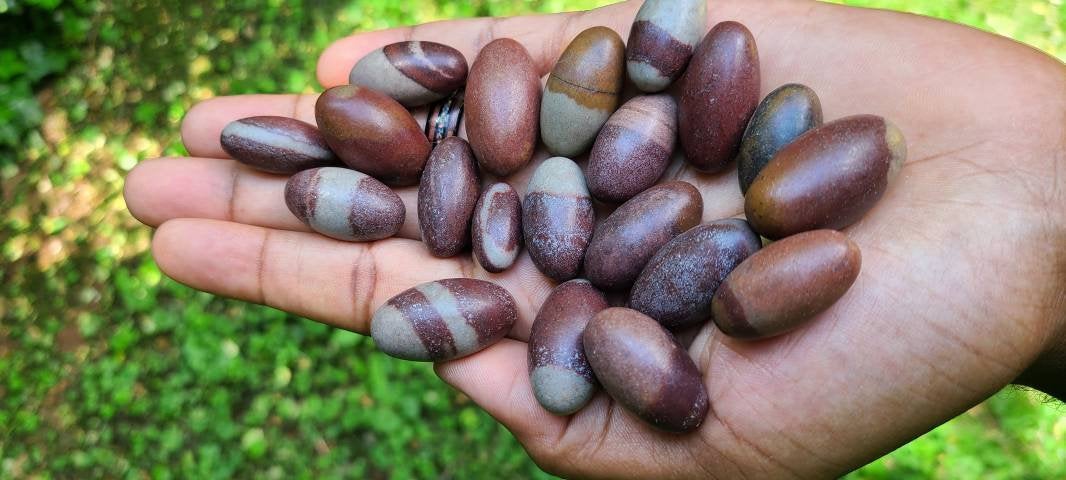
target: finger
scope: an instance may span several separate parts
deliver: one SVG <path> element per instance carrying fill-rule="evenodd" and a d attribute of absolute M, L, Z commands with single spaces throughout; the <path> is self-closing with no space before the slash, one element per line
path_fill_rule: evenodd
<path fill-rule="evenodd" d="M 152 250 L 159 268 L 170 277 L 191 287 L 224 296 L 267 305 L 349 330 L 366 333 L 373 310 L 398 293 L 421 283 L 444 278 L 472 277 L 490 280 L 511 291 L 519 306 L 519 321 L 511 335 L 527 339 L 533 312 L 550 290 L 550 285 L 526 257 L 504 274 L 493 275 L 476 268 L 468 257 L 441 259 L 432 257 L 420 242 L 403 239 L 391 239 L 370 243 L 342 242 L 311 233 L 284 231 L 215 220 L 177 219 L 162 224 L 154 236 Z"/>
<path fill-rule="evenodd" d="M 221 220 L 283 230 L 309 231 L 308 227 L 291 213 L 285 204 L 284 193 L 287 177 L 259 172 L 236 161 L 204 158 L 160 158 L 139 163 L 127 176 L 124 191 L 127 207 L 138 220 L 150 226 L 158 226 L 169 220 L 179 218 L 196 218 Z M 394 189 L 406 206 L 406 219 L 398 235 L 402 238 L 420 239 L 417 214 L 417 186 Z"/>

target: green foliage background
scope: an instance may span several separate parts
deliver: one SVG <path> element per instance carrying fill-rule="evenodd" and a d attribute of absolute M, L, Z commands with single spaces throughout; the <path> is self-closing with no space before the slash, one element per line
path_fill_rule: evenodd
<path fill-rule="evenodd" d="M 0 221 L 0 478 L 227 478 L 233 476 L 275 478 L 493 478 L 544 477 L 508 433 L 462 395 L 436 381 L 429 366 L 389 360 L 374 353 L 367 339 L 272 310 L 195 292 L 163 277 L 147 252 L 151 232 L 127 215 L 121 195 L 123 176 L 140 160 L 165 154 L 183 154 L 177 127 L 184 113 L 198 100 L 228 93 L 314 91 L 315 56 L 331 41 L 351 32 L 452 17 L 589 8 L 606 0 L 419 0 L 225 1 L 151 2 L 135 0 L 0 0 L 0 198 L 5 212 Z M 1041 395 L 1010 389 L 853 475 L 858 478 L 1066 478 L 1066 418 L 1060 405 L 1043 403 Z M 846 0 L 850 3 L 927 13 L 1010 36 L 1066 59 L 1066 11 L 1061 0 Z"/>

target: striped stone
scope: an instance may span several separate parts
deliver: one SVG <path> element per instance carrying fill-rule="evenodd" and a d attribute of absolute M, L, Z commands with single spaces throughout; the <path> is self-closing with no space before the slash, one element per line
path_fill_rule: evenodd
<path fill-rule="evenodd" d="M 546 275 L 558 281 L 564 281 L 575 277 L 579 271 L 595 225 L 595 215 L 591 198 L 580 167 L 571 160 L 563 157 L 553 157 L 543 162 L 534 172 L 529 182 L 523 208 L 522 226 L 527 250 L 535 265 Z"/>
<path fill-rule="evenodd" d="M 478 352 L 503 338 L 517 321 L 517 308 L 515 300 L 505 289 L 493 283 L 474 279 L 458 278 L 428 282 L 402 292 L 391 299 L 377 310 L 371 320 L 371 335 L 379 349 L 390 356 L 407 360 L 436 362 L 452 360 Z"/>
<path fill-rule="evenodd" d="M 308 169 L 339 164 L 339 160 L 330 149 L 317 127 L 289 117 L 271 116 L 257 116 L 240 119 L 229 123 L 221 132 L 220 141 L 223 150 L 234 159 L 259 170 L 271 173 L 291 174 Z"/>
<path fill-rule="evenodd" d="M 662 91 L 683 74 L 697 44 L 706 30 L 707 14 L 707 0 L 646 0 L 636 15 L 627 44 L 626 63 L 629 78 L 640 90 L 651 93 Z"/>
<path fill-rule="evenodd" d="M 468 71 L 468 67 L 465 57 L 456 49 L 439 43 L 422 41 L 406 41 L 387 45 L 371 52 L 356 63 L 349 75 L 350 84 L 369 88 L 385 94 L 407 107 L 422 106 L 444 98 L 464 85 Z"/>
<path fill-rule="evenodd" d="M 600 132 L 590 154 L 587 172 L 588 187 L 593 196 L 600 200 L 615 203 L 623 202 L 651 187 L 657 182 L 669 165 L 676 144 L 677 124 L 677 107 L 673 99 L 667 94 L 637 96 L 627 102 L 612 115 Z"/>
<path fill-rule="evenodd" d="M 520 198 L 512 186 L 504 182 L 496 182 L 485 189 L 478 201 L 474 212 L 472 229 L 473 252 L 477 261 L 487 272 L 498 273 L 510 268 L 519 254 L 522 243 L 522 230 L 521 226 L 522 216 Z"/>
<path fill-rule="evenodd" d="M 285 187 L 285 201 L 290 211 L 314 231 L 339 240 L 362 242 L 382 239 L 395 235 L 403 224 L 405 217 L 405 207 L 399 196 L 379 181 L 358 171 L 335 167 L 323 167 L 304 171 L 290 177 Z"/>

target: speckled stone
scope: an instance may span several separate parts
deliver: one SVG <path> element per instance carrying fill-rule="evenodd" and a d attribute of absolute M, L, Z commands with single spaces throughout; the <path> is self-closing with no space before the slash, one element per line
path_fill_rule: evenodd
<path fill-rule="evenodd" d="M 653 319 L 634 310 L 623 308 L 608 308 L 598 313 L 588 324 L 582 338 L 586 356 L 597 378 L 606 391 L 626 409 L 653 426 L 669 432 L 682 433 L 698 429 L 709 410 L 709 398 L 701 375 L 693 360 L 673 336 Z"/>
<path fill-rule="evenodd" d="M 394 100 L 382 94 L 363 87 L 347 85 L 329 88 L 318 99 L 315 109 L 316 120 L 323 135 L 332 150 L 350 167 L 372 176 L 389 185 L 402 186 L 416 184 L 430 152 L 430 144 L 418 123 L 406 109 Z"/>
<path fill-rule="evenodd" d="M 579 410 L 590 401 L 596 389 L 596 381 L 585 356 L 581 336 L 589 320 L 600 311 L 608 307 L 607 299 L 586 280 L 576 279 L 561 284 L 555 288 L 542 305 L 533 323 L 529 340 L 529 364 L 532 389 L 539 403 L 548 411 L 558 415 L 569 415 Z"/>
<path fill-rule="evenodd" d="M 808 87 L 798 84 L 786 84 L 773 91 L 760 103 L 746 128 L 737 158 L 740 185 L 742 192 L 746 192 L 758 174 L 771 160 L 776 153 L 807 131 L 821 125 L 823 119 L 820 101 L 816 93 Z"/>
<path fill-rule="evenodd" d="M 512 186 L 504 182 L 496 182 L 483 191 L 476 206 L 472 226 L 473 252 L 478 264 L 491 273 L 499 273 L 511 267 L 520 253 L 522 242 L 522 209 L 519 196 Z"/>
<path fill-rule="evenodd" d="M 318 130 L 314 126 L 292 118 L 276 116 L 256 116 L 237 120 L 229 123 L 221 132 L 220 141 L 223 150 L 234 159 L 259 170 L 271 173 L 290 174 L 308 169 L 339 164 L 339 159 L 335 156 Z"/>
<path fill-rule="evenodd" d="M 480 182 L 475 160 L 467 142 L 459 137 L 448 137 L 435 147 L 428 160 L 418 190 L 418 213 L 422 239 L 432 255 L 444 258 L 456 255 L 469 245 L 471 220 L 479 194 Z"/>
<path fill-rule="evenodd" d="M 899 129 L 881 117 L 870 115 L 858 115 L 837 120 L 809 131 L 781 150 L 756 178 L 746 195 L 745 212 L 754 229 L 766 238 L 779 239 L 805 231 L 820 229 L 842 229 L 856 222 L 877 203 L 901 169 L 906 157 L 906 142 Z"/>
<path fill-rule="evenodd" d="M 602 201 L 614 203 L 623 202 L 654 185 L 669 165 L 676 144 L 677 126 L 677 107 L 673 99 L 667 94 L 637 96 L 628 101 L 612 115 L 600 132 L 590 153 L 587 171 L 588 187 L 593 196 Z"/>
<path fill-rule="evenodd" d="M 683 73 L 696 45 L 706 30 L 707 16 L 707 0 L 646 0 L 638 12 L 631 29 L 626 54 L 628 76 L 640 90 L 652 93 L 662 91 Z"/>
<path fill-rule="evenodd" d="M 571 160 L 563 157 L 553 157 L 543 162 L 534 172 L 529 182 L 523 206 L 523 226 L 526 248 L 532 260 L 542 273 L 555 280 L 562 281 L 574 278 L 579 271 L 595 225 L 595 215 L 591 199 L 580 167 Z"/>
<path fill-rule="evenodd" d="M 366 55 L 352 69 L 349 78 L 351 84 L 369 88 L 387 95 L 408 107 L 422 106 L 444 98 L 465 84 L 468 68 L 465 57 L 456 49 L 439 43 L 423 41 L 405 41 L 387 45 Z"/>
<path fill-rule="evenodd" d="M 728 21 L 715 26 L 697 47 L 681 85 L 679 105 L 679 139 L 687 160 L 692 166 L 701 171 L 711 173 L 724 171 L 737 154 L 746 127 L 760 100 L 760 64 L 756 43 L 750 31 L 740 23 Z"/>
<path fill-rule="evenodd" d="M 585 275 L 596 286 L 606 290 L 620 290 L 630 287 L 648 261 L 660 248 L 676 236 L 698 224 L 702 215 L 703 204 L 701 195 L 697 189 L 687 182 L 673 181 L 657 185 L 639 194 L 623 204 L 604 220 L 596 230 L 585 256 Z"/>
<path fill-rule="evenodd" d="M 675 238 L 656 253 L 644 269 L 634 284 L 630 294 L 630 307 L 655 319 L 668 329 L 677 330 L 700 325 L 710 319 L 712 296 L 730 272 L 761 247 L 761 240 L 743 219 L 724 219 L 693 228 Z"/>
<path fill-rule="evenodd" d="M 541 96 L 539 76 L 533 61 L 526 49 L 515 40 L 505 38 L 492 41 L 483 48 L 475 60 L 470 70 L 465 97 L 466 129 L 474 152 L 482 168 L 496 176 L 505 177 L 524 167 L 531 159 L 537 145 Z"/>
<path fill-rule="evenodd" d="M 378 240 L 395 235 L 403 225 L 405 217 L 405 207 L 400 197 L 379 181 L 358 171 L 335 167 L 323 167 L 299 172 L 288 179 L 285 189 L 285 201 L 290 211 L 314 231 L 341 240 L 361 242 Z"/>
<path fill-rule="evenodd" d="M 541 104 L 540 129 L 542 139 L 549 152 L 557 156 L 575 157 L 588 151 L 601 128 L 618 106 L 624 78 L 624 43 L 615 31 L 605 27 L 593 27 L 578 34 L 562 54 L 547 80 Z"/>
<path fill-rule="evenodd" d="M 805 323 L 837 302 L 853 285 L 861 269 L 861 254 L 857 245 L 840 232 L 829 230 L 816 230 L 795 235 L 771 244 L 761 251 L 753 255 L 732 272 L 714 295 L 712 307 L 715 322 L 724 333 L 730 336 L 747 339 L 760 339 L 783 334 Z"/>
<path fill-rule="evenodd" d="M 371 320 L 370 331 L 378 349 L 391 356 L 407 360 L 439 362 L 460 358 L 477 352 L 499 341 L 510 331 L 518 317 L 516 301 L 505 289 L 493 283 L 474 279 L 457 278 L 428 282 L 402 292 L 391 299 L 377 310 Z"/>

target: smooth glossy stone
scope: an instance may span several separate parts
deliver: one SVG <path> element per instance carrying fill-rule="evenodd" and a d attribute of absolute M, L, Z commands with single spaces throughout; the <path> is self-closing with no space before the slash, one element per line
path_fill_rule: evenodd
<path fill-rule="evenodd" d="M 596 389 L 596 381 L 585 355 L 581 338 L 587 324 L 595 314 L 608 307 L 607 299 L 586 280 L 576 279 L 561 284 L 555 288 L 542 305 L 532 325 L 529 341 L 529 365 L 532 389 L 539 403 L 549 412 L 559 415 L 570 415 L 589 403 Z"/>
<path fill-rule="evenodd" d="M 696 45 L 706 30 L 707 16 L 707 0 L 646 0 L 636 15 L 628 40 L 626 54 L 628 76 L 640 90 L 653 93 L 661 91 L 682 75 Z"/>
<path fill-rule="evenodd" d="M 861 269 L 861 254 L 858 246 L 843 234 L 833 230 L 817 230 L 794 235 L 773 243 L 750 257 L 732 272 L 714 295 L 712 307 L 715 322 L 724 333 L 733 337 L 748 339 L 761 339 L 785 333 L 803 324 L 836 303 L 853 285 Z"/>
<path fill-rule="evenodd" d="M 807 131 L 822 124 L 822 111 L 820 101 L 816 93 L 808 87 L 798 84 L 786 84 L 770 93 L 758 106 L 745 131 L 737 158 L 740 185 L 742 192 L 746 192 L 758 174 L 780 150 Z"/>
<path fill-rule="evenodd" d="M 358 86 L 346 85 L 331 88 L 325 91 L 316 102 L 315 113 L 320 130 L 331 148 L 348 166 L 372 176 L 387 184 L 397 186 L 413 185 L 417 182 L 431 150 L 429 142 L 418 123 L 406 109 L 394 100 L 378 92 Z"/>
<path fill-rule="evenodd" d="M 516 301 L 507 290 L 491 282 L 464 278 L 457 278 L 428 282 L 402 292 L 391 299 L 377 310 L 371 320 L 370 331 L 378 349 L 391 356 L 407 360 L 439 362 L 460 358 L 477 352 L 499 341 L 510 331 L 518 317 Z"/>
<path fill-rule="evenodd" d="M 710 319 L 712 296 L 730 272 L 745 259 L 760 249 L 761 240 L 743 219 L 724 219 L 693 228 L 675 238 L 656 253 L 646 266 L 634 284 L 630 294 L 630 307 L 655 319 L 668 329 L 677 330 L 699 325 Z"/>
<path fill-rule="evenodd" d="M 702 376 L 692 359 L 674 337 L 653 319 L 634 310 L 623 308 L 609 308 L 598 313 L 588 324 L 582 338 L 586 356 L 599 382 L 609 394 L 625 408 L 646 422 L 662 430 L 678 433 L 692 431 L 700 426 L 709 409 L 709 400 Z"/>
<path fill-rule="evenodd" d="M 534 263 L 542 273 L 555 280 L 562 281 L 574 278 L 579 271 L 595 225 L 595 215 L 591 199 L 580 167 L 571 160 L 563 157 L 553 157 L 543 162 L 534 172 L 529 182 L 523 206 L 523 219 L 522 224 L 527 251 Z"/>
<path fill-rule="evenodd" d="M 767 238 L 778 239 L 805 231 L 820 229 L 842 229 L 856 222 L 877 203 L 902 168 L 906 155 L 906 142 L 899 129 L 881 117 L 870 115 L 858 115 L 834 121 L 809 131 L 781 150 L 756 178 L 745 197 L 745 215 L 756 231 Z"/>
<path fill-rule="evenodd" d="M 618 106 L 624 78 L 624 43 L 615 31 L 605 27 L 593 27 L 578 34 L 562 54 L 547 80 L 541 104 L 540 119 L 540 129 L 542 140 L 550 153 L 558 156 L 575 157 L 588 151 L 601 128 Z"/>
<path fill-rule="evenodd" d="M 269 173 L 290 174 L 313 168 L 340 164 L 339 159 L 335 156 L 318 130 L 312 125 L 289 117 L 271 116 L 258 116 L 241 119 L 231 122 L 221 131 L 220 141 L 222 148 L 230 157 L 252 167 Z"/>
<path fill-rule="evenodd" d="M 435 147 L 428 160 L 418 190 L 418 214 L 422 239 L 432 255 L 444 258 L 454 256 L 469 245 L 471 220 L 479 194 L 480 182 L 475 160 L 467 142 L 459 137 L 448 137 Z"/>
<path fill-rule="evenodd" d="M 618 290 L 628 288 L 638 276 L 649 260 L 660 248 L 676 236 L 698 224 L 701 220 L 703 204 L 700 192 L 689 183 L 681 181 L 671 181 L 653 187 L 639 194 L 623 204 L 604 220 L 596 230 L 585 256 L 585 275 L 596 286 L 606 290 Z"/>
<path fill-rule="evenodd" d="M 465 112 L 467 133 L 474 152 L 482 168 L 496 176 L 505 177 L 524 167 L 532 157 L 537 144 L 541 96 L 539 76 L 533 61 L 526 49 L 515 40 L 505 38 L 492 41 L 483 48 L 472 65 L 467 83 Z"/>
<path fill-rule="evenodd" d="M 675 148 L 677 131 L 677 107 L 673 99 L 667 94 L 637 96 L 624 104 L 610 118 L 600 132 L 590 153 L 587 174 L 589 190 L 598 200 L 615 203 L 624 202 L 655 184 L 669 165 Z"/>
<path fill-rule="evenodd" d="M 492 273 L 499 273 L 511 267 L 519 254 L 522 243 L 522 208 L 518 194 L 511 185 L 504 182 L 496 182 L 485 189 L 478 200 L 473 218 L 472 233 L 474 258 L 485 270 Z"/>
<path fill-rule="evenodd" d="M 465 57 L 456 49 L 439 43 L 424 41 L 405 41 L 387 45 L 371 52 L 356 63 L 349 75 L 350 84 L 372 89 L 387 95 L 407 107 L 415 107 L 428 104 L 444 98 L 465 84 L 468 67 Z"/>
<path fill-rule="evenodd" d="M 403 202 L 393 191 L 376 179 L 357 171 L 335 167 L 323 167 L 299 172 L 288 179 L 285 189 L 285 202 L 291 212 L 314 231 L 341 240 L 362 242 L 382 239 L 395 235 L 403 225 L 406 211 Z"/>
<path fill-rule="evenodd" d="M 715 25 L 697 47 L 683 79 L 679 103 L 679 139 L 687 161 L 698 170 L 713 173 L 724 171 L 737 154 L 745 129 L 760 100 L 760 70 L 759 57 L 754 38 L 749 30 L 738 22 L 727 21 Z"/>

